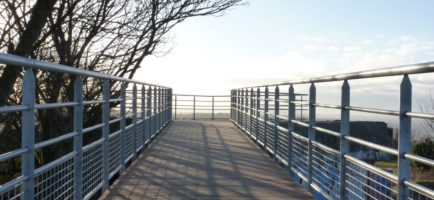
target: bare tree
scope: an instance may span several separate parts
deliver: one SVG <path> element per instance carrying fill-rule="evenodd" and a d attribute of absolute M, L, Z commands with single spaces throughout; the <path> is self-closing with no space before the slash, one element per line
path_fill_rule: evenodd
<path fill-rule="evenodd" d="M 242 0 L 89 0 L 9 0 L 0 2 L 0 49 L 9 53 L 54 62 L 88 70 L 97 71 L 113 75 L 132 78 L 146 56 L 164 51 L 164 47 L 170 40 L 169 32 L 176 25 L 191 17 L 211 15 L 220 15 L 223 11 L 240 4 Z M 37 83 L 36 99 L 37 103 L 48 103 L 73 100 L 73 77 L 66 74 L 39 71 L 35 70 Z M 66 133 L 72 129 L 71 119 L 73 111 L 69 108 L 37 110 L 37 140 L 42 141 Z M 0 106 L 21 103 L 21 69 L 13 66 L 0 66 Z M 19 135 L 20 126 L 18 113 L 8 115 L 0 115 L 0 122 L 4 124 L 0 129 L 0 139 L 6 138 L 10 135 Z M 71 142 L 67 140 L 65 144 L 51 146 L 40 152 L 40 163 L 48 162 L 71 150 Z M 84 78 L 84 99 L 96 99 L 101 98 L 101 81 Z M 101 107 L 97 106 L 85 107 L 85 127 L 101 121 Z M 0 149 L 4 151 L 20 146 L 17 144 Z M 118 83 L 110 83 L 111 90 L 119 87 Z M 113 96 L 120 95 L 114 91 Z"/>

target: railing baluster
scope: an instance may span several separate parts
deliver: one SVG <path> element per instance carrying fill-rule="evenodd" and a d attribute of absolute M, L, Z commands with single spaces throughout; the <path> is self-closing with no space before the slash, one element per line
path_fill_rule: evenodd
<path fill-rule="evenodd" d="M 399 153 L 398 160 L 398 200 L 404 200 L 408 199 L 409 195 L 409 189 L 405 186 L 404 182 L 410 180 L 410 175 L 411 171 L 410 166 L 410 161 L 403 156 L 407 153 L 411 153 L 411 118 L 406 116 L 406 112 L 411 112 L 412 100 L 412 85 L 408 75 L 404 75 L 400 87 L 400 105 L 399 114 L 400 112 L 399 121 L 399 130 L 398 149 Z"/>
<path fill-rule="evenodd" d="M 167 113 L 168 109 L 168 90 L 166 89 L 164 89 L 164 112 L 163 125 L 165 126 L 166 123 L 168 118 L 168 111 Z"/>
<path fill-rule="evenodd" d="M 256 140 L 258 143 L 259 139 L 259 125 L 260 109 L 260 100 L 261 94 L 259 86 L 257 89 L 256 102 L 257 100 L 256 106 L 256 110 L 257 108 L 256 113 Z"/>
<path fill-rule="evenodd" d="M 246 133 L 250 135 L 250 133 L 248 129 L 248 123 L 250 114 L 249 113 L 249 90 L 247 89 L 245 89 L 245 97 L 244 95 L 245 101 L 245 107 L 244 111 L 245 115 L 244 120 L 245 124 L 244 122 L 244 129 L 246 132 Z"/>
<path fill-rule="evenodd" d="M 24 73 L 22 91 L 22 104 L 29 107 L 30 109 L 22 111 L 22 131 L 21 135 L 22 147 L 28 150 L 27 152 L 22 154 L 21 159 L 22 175 L 26 177 L 26 179 L 22 185 L 23 199 L 28 200 L 32 200 L 34 193 L 34 173 L 35 165 L 34 161 L 35 151 L 34 147 L 35 145 L 35 85 L 35 78 L 33 72 L 31 68 L 26 68 Z"/>
<path fill-rule="evenodd" d="M 175 95 L 173 96 L 175 97 L 174 100 L 175 98 L 174 102 L 175 106 L 174 104 L 174 118 L 176 121 L 177 117 L 177 96 Z"/>
<path fill-rule="evenodd" d="M 194 121 L 196 117 L 195 116 L 196 112 L 195 114 L 196 106 L 196 96 L 193 96 L 193 119 Z"/>
<path fill-rule="evenodd" d="M 133 110 L 132 109 L 133 123 L 133 147 L 134 151 L 133 152 L 133 156 L 132 160 L 135 160 L 137 155 L 136 156 L 137 152 L 137 87 L 135 83 L 133 86 L 133 100 L 132 104 Z"/>
<path fill-rule="evenodd" d="M 345 184 L 346 186 L 345 180 L 346 182 L 345 173 L 345 168 L 346 164 L 344 155 L 345 156 L 349 151 L 349 141 L 345 139 L 345 136 L 348 136 L 350 131 L 350 111 L 344 108 L 347 106 L 350 106 L 350 88 L 349 84 L 347 80 L 346 79 L 343 83 L 341 90 L 341 113 L 340 136 L 340 161 L 339 166 L 340 164 L 339 171 L 340 169 L 339 184 L 339 191 L 340 199 L 346 199 L 345 196 Z"/>
<path fill-rule="evenodd" d="M 145 104 L 145 87 L 146 86 L 142 85 L 141 92 L 141 117 L 142 123 L 141 121 L 142 133 L 142 147 L 144 150 L 145 140 L 146 140 L 145 135 Z"/>
<path fill-rule="evenodd" d="M 278 125 L 279 127 L 279 117 L 278 119 L 279 111 L 279 99 L 280 93 L 279 88 L 277 85 L 275 88 L 275 94 L 274 115 L 274 156 L 276 159 L 278 148 L 278 144 L 279 136 L 277 128 Z"/>
<path fill-rule="evenodd" d="M 102 114 L 102 123 L 103 121 L 102 134 L 103 142 L 102 147 L 103 157 L 102 155 L 103 161 L 102 160 L 103 167 L 102 165 L 103 171 L 103 190 L 104 190 L 108 187 L 109 181 L 109 147 L 108 148 L 109 142 L 109 121 L 110 111 L 109 102 L 110 96 L 109 85 L 109 81 L 104 79 L 102 91 L 103 95 Z"/>
<path fill-rule="evenodd" d="M 236 90 L 231 90 L 231 119 L 236 122 L 236 112 L 237 114 L 236 109 Z"/>
<path fill-rule="evenodd" d="M 244 101 L 244 91 L 245 90 L 241 89 L 240 94 L 240 110 L 241 108 L 240 113 L 241 113 L 240 124 L 242 130 L 244 127 L 244 114 L 245 116 L 244 111 L 245 106 Z"/>
<path fill-rule="evenodd" d="M 164 127 L 165 118 L 166 112 L 165 114 L 166 109 L 165 111 L 166 105 L 166 93 L 165 89 L 161 88 L 161 117 L 160 117 L 161 128 Z"/>
<path fill-rule="evenodd" d="M 312 128 L 315 126 L 316 116 L 316 109 L 314 105 L 316 102 L 316 88 L 314 83 L 312 83 L 310 87 L 309 94 L 309 118 L 308 139 L 308 180 L 307 185 L 310 191 L 313 191 L 312 186 L 311 188 L 313 174 L 312 172 L 313 168 L 312 164 L 313 158 L 313 146 L 312 141 L 315 141 L 315 130 Z"/>
<path fill-rule="evenodd" d="M 82 81 L 81 76 L 76 76 L 74 82 L 74 102 L 78 102 L 78 105 L 74 106 L 73 110 L 74 120 L 74 130 L 77 134 L 74 137 L 74 150 L 76 153 L 74 159 L 74 199 L 78 200 L 83 198 L 82 189 L 82 185 L 83 153 L 82 149 L 83 143 L 83 135 L 82 131 L 83 127 L 83 85 Z"/>
<path fill-rule="evenodd" d="M 214 96 L 212 96 L 212 120 L 214 120 Z"/>
<path fill-rule="evenodd" d="M 153 123 L 152 126 L 153 128 L 152 137 L 154 137 L 156 133 L 158 128 L 157 125 L 156 117 L 157 115 L 157 87 L 154 87 L 153 94 L 153 105 L 152 122 Z"/>
<path fill-rule="evenodd" d="M 254 104 L 254 92 L 253 88 L 251 88 L 250 93 L 250 108 L 249 113 L 250 111 L 250 124 L 249 131 L 251 136 L 253 136 L 253 116 L 254 112 L 253 114 Z"/>
<path fill-rule="evenodd" d="M 146 120 L 148 121 L 147 123 L 149 127 L 148 129 L 147 136 L 147 140 L 150 140 L 152 135 L 152 126 L 153 128 L 152 121 L 152 88 L 153 87 L 149 86 L 147 92 L 147 98 L 146 115 L 148 119 Z"/>
<path fill-rule="evenodd" d="M 172 100 L 173 96 L 172 89 L 168 89 L 169 95 L 169 100 L 168 98 L 169 106 L 169 112 L 168 110 L 169 116 L 168 121 L 171 121 L 172 119 L 172 102 L 173 104 Z"/>
<path fill-rule="evenodd" d="M 238 93 L 238 125 L 241 126 L 242 122 L 242 106 L 241 102 L 242 98 L 242 90 L 239 90 Z"/>
<path fill-rule="evenodd" d="M 294 123 L 291 121 L 296 119 L 295 118 L 296 111 L 294 102 L 296 101 L 293 84 L 291 84 L 288 91 L 288 159 L 287 163 L 288 169 L 289 172 L 292 166 L 292 132 L 296 131 L 295 130 Z"/>
<path fill-rule="evenodd" d="M 269 96 L 269 92 L 268 85 L 265 89 L 265 96 L 264 105 L 264 148 L 267 149 L 267 135 L 268 123 L 267 125 L 268 118 L 269 104 L 268 100 Z"/>
<path fill-rule="evenodd" d="M 121 87 L 121 96 L 120 115 L 121 120 L 120 123 L 120 131 L 121 129 L 120 136 L 120 160 L 121 170 L 122 172 L 125 168 L 126 161 L 125 152 L 126 148 L 125 147 L 125 138 L 126 132 L 125 128 L 126 122 L 126 86 L 125 82 L 122 82 Z"/>
<path fill-rule="evenodd" d="M 158 90 L 158 119 L 157 117 L 158 123 L 158 133 L 161 129 L 162 125 L 162 119 L 161 121 L 162 117 L 162 91 L 161 86 Z"/>

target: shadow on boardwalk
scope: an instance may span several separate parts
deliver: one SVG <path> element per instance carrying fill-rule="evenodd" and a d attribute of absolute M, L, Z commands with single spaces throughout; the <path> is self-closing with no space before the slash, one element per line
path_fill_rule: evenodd
<path fill-rule="evenodd" d="M 232 124 L 228 121 L 173 121 L 148 149 L 125 171 L 121 175 L 106 192 L 102 195 L 101 199 L 313 199 L 312 195 L 293 180 L 288 174 Z"/>

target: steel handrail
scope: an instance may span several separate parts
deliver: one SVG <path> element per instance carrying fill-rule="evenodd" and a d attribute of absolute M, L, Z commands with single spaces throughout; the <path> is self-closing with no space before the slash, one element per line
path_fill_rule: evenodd
<path fill-rule="evenodd" d="M 163 86 L 76 68 L 7 54 L 0 53 L 0 64 L 24 68 L 24 75 L 22 79 L 22 89 L 23 101 L 22 105 L 13 105 L 0 107 L 0 113 L 20 112 L 22 116 L 21 124 L 22 144 L 21 148 L 0 154 L 0 161 L 6 161 L 21 156 L 21 176 L 7 182 L 0 186 L 0 198 L 25 199 L 42 199 L 55 197 L 48 190 L 53 187 L 64 192 L 57 198 L 89 199 L 100 190 L 108 189 L 109 179 L 126 168 L 128 162 L 137 158 L 138 153 L 144 149 L 152 140 L 172 120 L 171 107 L 172 89 Z M 70 102 L 58 102 L 37 104 L 35 100 L 36 81 L 33 72 L 34 68 L 45 71 L 65 73 L 75 76 L 73 87 L 74 91 L 74 100 Z M 59 136 L 42 141 L 35 141 L 35 111 L 43 109 L 51 109 L 73 107 L 73 131 Z M 36 156 L 34 151 L 52 145 L 57 145 L 66 140 L 73 140 L 73 150 L 67 154 L 37 168 L 34 162 Z M 83 82 L 82 77 L 89 77 L 102 80 L 102 99 L 83 100 Z M 83 117 L 84 107 L 102 106 L 102 122 L 83 128 Z M 87 145 L 83 145 L 83 136 L 95 130 L 102 130 L 101 138 Z M 109 81 L 118 81 L 122 87 L 116 89 L 121 95 L 115 98 L 110 99 L 110 92 Z M 113 101 L 120 104 L 120 116 L 110 120 L 110 105 Z M 110 124 L 119 123 L 119 130 L 110 133 Z M 127 83 L 132 83 L 132 90 L 126 90 Z M 127 108 L 131 108 L 131 114 L 126 114 Z M 131 119 L 130 124 L 126 124 L 127 120 Z M 62 184 L 70 181 L 73 184 Z M 141 90 L 136 88 L 141 85 Z"/>
<path fill-rule="evenodd" d="M 329 191 L 338 191 L 339 199 L 346 199 L 346 193 L 345 182 L 347 174 L 345 161 L 348 161 L 371 172 L 397 184 L 396 192 L 399 200 L 409 198 L 409 190 L 424 195 L 428 198 L 434 198 L 433 191 L 410 181 L 410 160 L 430 166 L 434 166 L 434 160 L 410 153 L 411 118 L 430 120 L 434 119 L 434 113 L 420 113 L 411 111 L 411 99 L 412 93 L 409 75 L 434 72 L 434 62 L 423 63 L 380 69 L 298 80 L 281 83 L 239 88 L 231 90 L 231 121 L 247 134 L 274 157 L 284 163 L 294 173 L 299 175 L 306 183 L 309 189 L 324 194 L 323 188 L 327 186 L 318 186 L 312 170 L 312 161 L 326 155 L 317 155 L 312 152 L 314 146 L 334 155 L 339 169 L 339 188 L 328 188 Z M 382 77 L 390 76 L 402 76 L 402 81 L 400 87 L 400 107 L 398 111 L 354 106 L 349 103 L 350 89 L 348 80 Z M 349 111 L 372 113 L 382 115 L 391 115 L 399 118 L 400 122 L 398 149 L 371 142 L 349 135 L 349 127 L 350 123 L 349 116 Z M 350 142 L 398 157 L 398 176 L 382 170 L 355 157 L 349 155 L 349 146 Z M 328 82 L 343 81 L 341 92 L 341 105 L 324 104 L 316 102 L 316 83 Z M 308 101 L 305 105 L 309 108 L 309 118 L 307 122 L 295 119 L 295 100 L 294 85 L 299 84 L 305 84 L 310 82 Z M 340 131 L 335 131 L 315 125 L 316 121 L 316 107 L 341 110 Z M 324 133 L 339 139 L 340 145 L 340 150 L 335 152 L 333 148 L 315 142 L 316 132 Z M 291 162 L 298 162 L 294 153 L 302 151 L 299 147 L 303 144 L 297 141 L 306 141 L 307 155 L 302 159 L 306 159 L 307 165 L 305 171 L 301 170 L 299 165 Z M 308 137 L 301 136 L 294 129 L 295 125 L 308 128 Z M 289 85 L 289 92 L 281 93 L 278 88 L 283 85 Z M 279 124 L 279 120 L 289 121 L 286 130 Z M 287 155 L 281 155 L 276 154 L 279 148 L 284 148 L 282 152 L 287 152 Z M 278 113 L 285 109 L 288 113 L 287 117 Z M 287 142 L 283 146 L 279 140 L 283 136 Z M 285 106 L 280 106 L 279 102 L 290 102 Z M 289 98 L 280 98 L 281 94 Z M 270 91 L 274 86 L 274 92 Z M 286 160 L 281 160 L 286 156 Z"/>

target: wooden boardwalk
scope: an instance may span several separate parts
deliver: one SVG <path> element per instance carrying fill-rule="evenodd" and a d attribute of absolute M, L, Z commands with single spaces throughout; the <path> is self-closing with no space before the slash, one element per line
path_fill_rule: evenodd
<path fill-rule="evenodd" d="M 229 121 L 173 121 L 130 167 L 122 173 L 106 192 L 102 194 L 101 199 L 274 199 L 314 199 L 312 195 L 297 183 L 276 163 Z"/>

